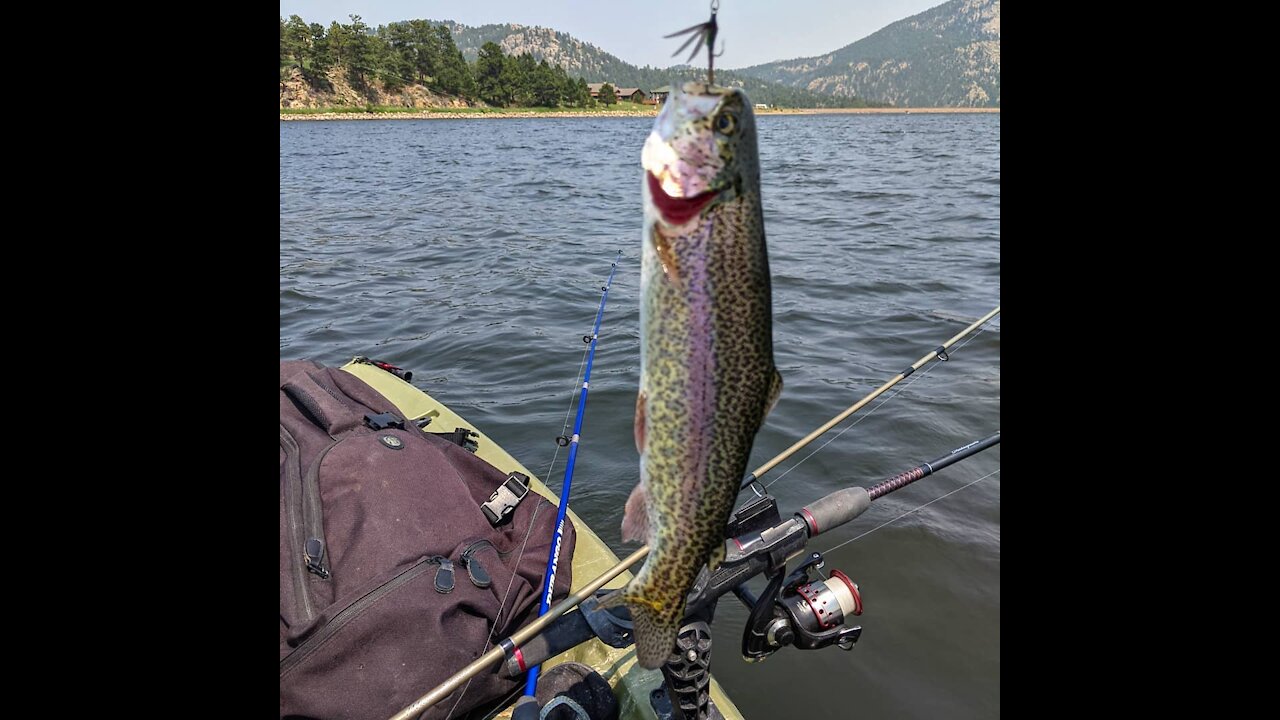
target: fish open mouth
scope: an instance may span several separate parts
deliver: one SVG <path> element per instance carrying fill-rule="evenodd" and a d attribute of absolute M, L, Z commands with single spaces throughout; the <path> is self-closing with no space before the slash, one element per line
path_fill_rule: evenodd
<path fill-rule="evenodd" d="M 700 212 L 719 194 L 719 190 L 710 190 L 691 197 L 672 197 L 665 192 L 660 181 L 652 172 L 646 172 L 648 186 L 652 200 L 663 220 L 672 225 L 683 225 Z"/>

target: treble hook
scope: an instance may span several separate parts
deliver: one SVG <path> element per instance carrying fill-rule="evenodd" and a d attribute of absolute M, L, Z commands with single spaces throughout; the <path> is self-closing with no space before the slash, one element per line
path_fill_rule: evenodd
<path fill-rule="evenodd" d="M 686 34 L 691 35 L 672 55 L 673 57 L 678 55 L 691 44 L 697 42 L 686 62 L 691 61 L 701 49 L 704 43 L 707 45 L 708 59 L 708 85 L 714 84 L 714 58 L 723 54 L 724 45 L 722 41 L 720 53 L 716 53 L 714 49 L 715 41 L 718 30 L 716 16 L 719 6 L 719 0 L 711 0 L 711 17 L 709 21 L 701 23 L 663 37 L 670 38 Z"/>

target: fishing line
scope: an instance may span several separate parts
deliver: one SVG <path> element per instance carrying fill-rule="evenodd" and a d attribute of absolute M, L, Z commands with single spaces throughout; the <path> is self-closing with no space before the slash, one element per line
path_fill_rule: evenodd
<path fill-rule="evenodd" d="M 515 580 L 519 573 L 513 572 L 498 609 L 498 613 L 495 617 L 491 631 L 484 644 L 479 654 L 486 653 L 499 626 L 500 618 Z M 528 541 L 535 523 L 537 515 L 543 506 L 544 502 L 539 502 L 535 507 L 519 551 L 515 565 L 518 569 Z M 449 720 L 465 695 L 474 676 L 469 678 L 458 698 L 446 716 L 445 720 Z M 550 504 L 549 500 L 544 499 L 546 504 Z"/>
<path fill-rule="evenodd" d="M 984 480 L 1001 471 L 998 467 L 997 469 L 980 478 L 947 493 L 905 513 L 849 540 L 843 542 L 823 552 L 824 556 L 876 531 L 900 519 L 909 515 L 953 494 Z"/>
<path fill-rule="evenodd" d="M 575 465 L 580 447 L 580 442 L 589 390 L 591 373 L 607 299 L 618 266 L 622 258 L 622 252 L 618 251 L 612 263 L 609 275 L 601 289 L 601 298 L 591 333 L 581 337 L 589 348 L 578 399 L 576 416 L 571 439 L 563 435 L 557 438 L 557 445 L 564 445 L 569 447 L 563 481 L 561 486 L 553 534 L 543 577 L 538 615 L 543 616 L 550 610 L 554 591 L 554 582 L 559 561 L 564 525 L 568 521 L 567 514 Z M 528 670 L 524 695 L 519 702 L 525 703 L 525 697 L 532 699 L 536 694 L 540 665 L 535 665 Z"/>
<path fill-rule="evenodd" d="M 569 418 L 572 413 L 577 395 L 580 390 L 583 373 L 591 348 L 588 344 L 584 349 L 577 374 L 571 390 L 569 402 L 562 425 L 560 437 L 565 437 L 565 432 L 569 425 Z M 552 460 L 543 476 L 545 478 L 549 478 L 555 463 L 558 458 L 558 453 L 562 445 L 557 441 Z M 620 250 L 616 259 L 621 258 Z"/>
<path fill-rule="evenodd" d="M 599 306 L 591 334 L 582 337 L 587 345 L 575 384 L 575 391 L 571 393 L 570 412 L 573 406 L 573 399 L 579 392 L 586 392 L 586 383 L 582 381 L 584 372 L 590 372 L 587 367 L 588 359 L 593 356 L 594 351 L 609 289 L 611 285 L 617 266 L 623 254 L 619 250 L 612 264 L 612 271 L 601 290 L 602 294 Z M 477 656 L 482 655 L 487 652 L 494 636 L 499 626 L 499 620 L 515 580 L 519 573 L 513 572 L 510 579 L 489 635 Z M 527 527 L 525 536 L 521 543 L 515 564 L 518 569 L 525 551 L 538 513 L 543 506 L 543 502 L 538 502 L 535 507 L 534 512 Z M 567 470 L 566 483 L 562 490 L 560 501 L 561 506 L 558 510 L 558 516 L 563 514 L 568 502 L 568 495 L 567 491 L 568 483 L 572 473 L 572 462 L 577 446 L 577 427 L 575 427 L 574 445 L 570 454 L 570 464 Z M 467 691 L 474 676 L 472 676 L 467 682 L 462 691 L 444 720 L 449 720 Z M 586 397 L 580 396 L 578 423 L 581 422 L 584 401 Z M 553 466 L 561 445 L 557 440 L 557 448 L 552 461 Z M 568 425 L 568 412 L 565 422 L 562 426 L 562 434 Z M 544 614 L 547 608 L 541 607 L 538 615 Z M 551 563 L 549 559 L 547 573 L 551 574 Z M 544 588 L 545 592 L 549 598 L 550 588 Z M 544 477 L 550 477 L 551 467 Z M 564 521 L 562 517 L 558 517 L 558 524 Z M 554 553 L 559 549 L 557 544 L 552 551 Z M 542 500 L 549 505 L 550 500 Z M 532 678 L 537 676 L 531 672 Z"/>
<path fill-rule="evenodd" d="M 580 366 L 571 390 L 569 403 L 564 420 L 562 424 L 561 436 L 564 436 L 565 431 L 569 425 L 569 418 L 571 414 L 575 403 L 574 402 L 581 384 L 583 368 L 584 368 L 590 348 L 588 346 L 584 351 L 581 359 Z M 543 476 L 545 478 L 549 478 L 555 463 L 558 458 L 558 453 L 561 446 L 557 441 L 555 450 L 552 460 Z"/>
<path fill-rule="evenodd" d="M 884 399 L 871 410 L 861 416 L 802 459 L 768 483 L 763 485 L 766 490 L 772 485 L 776 483 L 858 424 L 875 413 L 881 407 L 937 367 L 939 363 L 934 363 Z M 981 329 L 950 352 L 957 352 L 975 339 L 985 331 L 988 326 L 984 325 Z"/>

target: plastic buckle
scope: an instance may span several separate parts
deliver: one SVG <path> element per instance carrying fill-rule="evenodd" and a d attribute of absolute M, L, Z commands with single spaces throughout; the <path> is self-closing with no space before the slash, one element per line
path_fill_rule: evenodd
<path fill-rule="evenodd" d="M 388 427 L 403 430 L 405 429 L 404 422 L 402 419 L 390 412 L 387 412 L 375 415 L 364 414 L 364 421 L 368 426 L 375 430 L 380 430 Z"/>
<path fill-rule="evenodd" d="M 529 477 L 519 472 L 512 472 L 504 481 L 491 495 L 488 501 L 481 505 L 481 509 L 491 525 L 497 527 L 507 522 L 518 505 L 529 492 Z"/>

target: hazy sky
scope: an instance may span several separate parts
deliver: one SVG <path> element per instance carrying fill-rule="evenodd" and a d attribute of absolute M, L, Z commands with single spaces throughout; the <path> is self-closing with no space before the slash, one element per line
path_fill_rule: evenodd
<path fill-rule="evenodd" d="M 689 51 L 676 58 L 670 57 L 685 37 L 664 40 L 662 36 L 706 20 L 710 15 L 710 0 L 564 0 L 559 2 L 528 0 L 280 0 L 280 14 L 286 19 L 295 13 L 308 22 L 349 22 L 348 14 L 358 14 L 370 27 L 409 19 L 451 20 L 472 26 L 508 22 L 553 28 L 598 46 L 632 64 L 664 67 L 684 61 Z M 946 0 L 721 0 L 717 20 L 726 51 L 716 60 L 717 67 L 738 68 L 778 60 L 818 55 L 843 47 L 893 22 L 941 4 Z"/>

